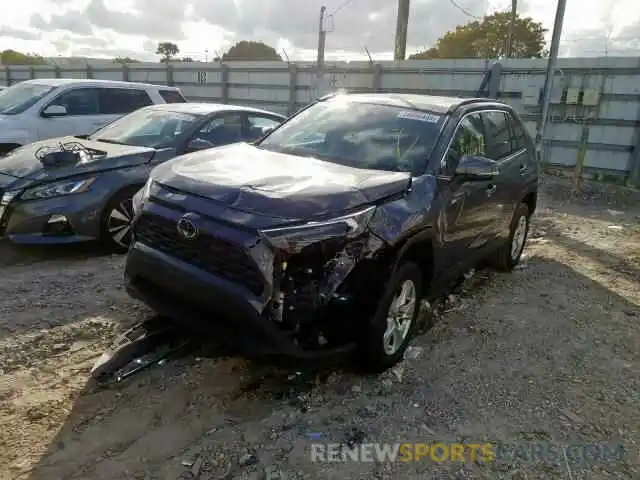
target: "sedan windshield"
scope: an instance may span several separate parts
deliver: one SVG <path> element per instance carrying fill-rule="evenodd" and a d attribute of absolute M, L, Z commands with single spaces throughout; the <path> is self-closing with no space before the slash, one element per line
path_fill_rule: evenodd
<path fill-rule="evenodd" d="M 163 110 L 141 109 L 125 116 L 101 128 L 89 136 L 90 140 L 129 145 L 161 148 L 174 146 L 177 137 L 194 124 L 201 117 L 194 115 Z"/>
<path fill-rule="evenodd" d="M 262 140 L 258 146 L 265 149 L 300 156 L 312 157 L 357 168 L 409 172 L 416 177 L 425 171 L 428 158 L 441 128 L 444 115 L 392 105 L 367 103 L 339 96 L 332 99 L 319 102 L 300 113 Z"/>
<path fill-rule="evenodd" d="M 57 87 L 43 84 L 25 83 L 19 83 L 3 90 L 0 94 L 0 114 L 7 115 L 12 115 L 19 114 L 25 111 L 35 104 L 46 95 Z"/>

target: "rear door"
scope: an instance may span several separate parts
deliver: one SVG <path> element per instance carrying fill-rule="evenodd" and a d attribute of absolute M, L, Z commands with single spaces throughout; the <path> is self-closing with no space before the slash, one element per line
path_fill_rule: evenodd
<path fill-rule="evenodd" d="M 152 105 L 153 101 L 144 89 L 126 88 L 98 88 L 100 116 L 93 124 L 94 127 L 92 131 L 111 122 L 124 115 L 132 112 L 146 106 Z"/>
<path fill-rule="evenodd" d="M 442 260 L 437 262 L 438 276 L 446 270 L 474 260 L 496 233 L 496 221 L 492 197 L 496 190 L 494 180 L 480 180 L 468 181 L 455 175 L 455 170 L 461 158 L 466 155 L 479 156 L 486 156 L 486 133 L 480 112 L 474 112 L 463 117 L 458 125 L 448 150 L 441 165 L 441 175 L 449 180 L 442 182 L 442 199 L 444 203 L 442 212 L 438 220 L 438 224 L 445 253 Z"/>
<path fill-rule="evenodd" d="M 497 229 L 496 234 L 498 239 L 508 233 L 511 220 L 518 202 L 522 198 L 528 169 L 528 149 L 523 139 L 522 132 L 518 127 L 522 128 L 508 111 L 490 111 L 482 114 L 486 127 L 488 143 L 487 148 L 487 156 L 499 163 L 500 174 L 496 180 L 496 192 L 493 198 L 496 215 L 499 221 L 496 225 Z"/>

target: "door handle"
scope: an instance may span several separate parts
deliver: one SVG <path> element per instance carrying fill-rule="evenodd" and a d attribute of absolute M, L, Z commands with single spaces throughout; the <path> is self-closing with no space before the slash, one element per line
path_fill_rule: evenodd
<path fill-rule="evenodd" d="M 493 184 L 489 186 L 488 186 L 486 190 L 487 196 L 492 196 L 495 192 L 497 188 L 498 187 L 494 184 Z"/>

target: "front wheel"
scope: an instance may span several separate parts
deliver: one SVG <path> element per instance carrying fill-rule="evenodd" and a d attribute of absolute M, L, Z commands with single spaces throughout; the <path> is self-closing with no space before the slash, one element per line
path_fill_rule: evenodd
<path fill-rule="evenodd" d="M 380 372 L 392 367 L 401 359 L 410 341 L 415 329 L 422 293 L 422 272 L 415 263 L 409 262 L 403 264 L 390 279 L 372 320 L 361 342 L 359 358 L 362 367 L 369 371 Z"/>
<path fill-rule="evenodd" d="M 126 253 L 132 240 L 132 224 L 134 216 L 132 197 L 140 188 L 123 189 L 109 200 L 103 211 L 101 226 L 101 241 L 108 250 L 117 253 Z"/>
<path fill-rule="evenodd" d="M 529 230 L 530 213 L 527 205 L 522 203 L 517 207 L 512 219 L 508 241 L 501 247 L 497 250 L 493 263 L 496 268 L 503 271 L 511 271 L 519 262 L 525 246 Z"/>

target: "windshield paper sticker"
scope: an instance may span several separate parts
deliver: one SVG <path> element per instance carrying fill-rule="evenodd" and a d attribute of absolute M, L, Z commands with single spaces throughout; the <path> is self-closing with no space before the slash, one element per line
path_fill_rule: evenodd
<path fill-rule="evenodd" d="M 403 111 L 398 114 L 397 118 L 421 121 L 431 123 L 436 123 L 440 120 L 440 116 L 429 113 L 416 111 Z"/>

